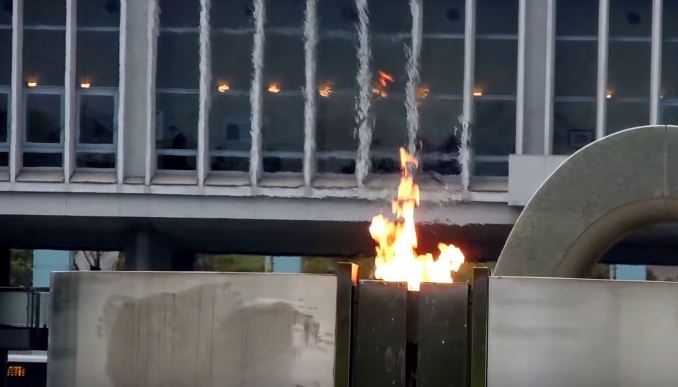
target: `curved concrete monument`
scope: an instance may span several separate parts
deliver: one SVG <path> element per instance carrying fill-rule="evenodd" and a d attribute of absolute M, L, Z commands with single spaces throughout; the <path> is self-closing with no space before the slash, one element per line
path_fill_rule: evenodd
<path fill-rule="evenodd" d="M 650 224 L 678 220 L 678 126 L 644 126 L 625 130 L 596 141 L 572 155 L 547 179 L 525 207 L 510 234 L 499 258 L 494 274 L 506 276 L 582 277 L 606 250 L 631 231 Z"/>

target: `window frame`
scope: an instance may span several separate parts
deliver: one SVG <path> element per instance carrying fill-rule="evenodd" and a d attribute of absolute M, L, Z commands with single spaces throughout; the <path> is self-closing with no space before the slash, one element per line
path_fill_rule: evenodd
<path fill-rule="evenodd" d="M 22 99 L 22 111 L 24 119 L 22 123 L 22 157 L 28 153 L 51 154 L 62 154 L 62 166 L 22 167 L 31 170 L 56 170 L 63 169 L 64 160 L 65 120 L 65 89 L 60 86 L 44 86 L 32 88 L 24 87 Z M 55 95 L 59 96 L 60 102 L 60 139 L 59 143 L 46 143 L 32 142 L 28 141 L 28 99 L 29 95 Z"/>

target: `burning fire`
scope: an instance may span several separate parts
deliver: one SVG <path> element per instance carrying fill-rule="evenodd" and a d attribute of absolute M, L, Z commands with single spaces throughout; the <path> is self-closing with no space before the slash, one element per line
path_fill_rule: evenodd
<path fill-rule="evenodd" d="M 382 98 L 388 97 L 388 93 L 387 89 L 389 85 L 395 81 L 394 77 L 390 74 L 382 70 L 378 70 L 377 77 L 377 81 L 373 87 L 372 90 L 373 93 Z"/>
<path fill-rule="evenodd" d="M 369 230 L 372 238 L 377 242 L 375 264 L 375 278 L 391 282 L 407 282 L 409 290 L 418 291 L 422 282 L 428 282 L 449 283 L 453 282 L 450 272 L 457 272 L 465 259 L 460 249 L 451 244 L 438 243 L 439 254 L 435 260 L 431 252 L 420 256 L 415 251 L 417 244 L 417 238 L 414 220 L 414 209 L 420 203 L 419 186 L 414 182 L 413 171 L 418 167 L 418 161 L 404 149 L 400 147 L 401 171 L 401 178 L 398 190 L 397 199 L 392 202 L 392 212 L 396 217 L 396 221 L 391 221 L 380 215 L 373 217 Z"/>

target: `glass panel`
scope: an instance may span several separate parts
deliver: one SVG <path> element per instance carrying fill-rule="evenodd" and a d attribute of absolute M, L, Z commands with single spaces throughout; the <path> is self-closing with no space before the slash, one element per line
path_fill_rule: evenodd
<path fill-rule="evenodd" d="M 319 86 L 329 86 L 335 91 L 348 89 L 355 90 L 357 85 L 356 76 L 357 71 L 356 44 L 352 39 L 336 38 L 322 38 L 318 46 L 317 57 L 317 77 Z"/>
<path fill-rule="evenodd" d="M 198 33 L 178 33 L 162 32 L 158 39 L 157 76 L 157 88 L 171 88 L 198 89 L 199 85 L 199 44 Z"/>
<path fill-rule="evenodd" d="M 64 86 L 65 50 L 65 31 L 41 30 L 24 30 L 23 58 L 23 74 L 26 81 L 36 82 L 38 86 Z"/>
<path fill-rule="evenodd" d="M 243 157 L 248 164 L 250 148 L 251 148 L 251 137 L 250 133 L 251 125 L 250 101 L 248 96 L 238 96 L 222 94 L 218 94 L 213 97 L 210 122 L 210 149 L 217 151 L 237 151 L 245 154 L 236 158 Z M 219 167 L 218 170 L 227 170 L 229 163 L 234 161 L 227 157 L 220 157 L 216 160 Z M 241 165 L 242 161 L 237 161 L 236 165 Z M 242 166 L 238 166 L 235 170 L 241 170 Z"/>
<path fill-rule="evenodd" d="M 157 149 L 196 149 L 198 112 L 198 94 L 188 94 L 158 93 L 156 103 L 157 108 L 156 121 L 156 145 Z"/>
<path fill-rule="evenodd" d="M 355 25 L 358 20 L 357 9 L 356 11 L 355 0 L 320 0 L 317 5 L 318 9 L 319 21 L 320 30 L 340 30 L 351 31 L 355 30 Z"/>
<path fill-rule="evenodd" d="M 252 0 L 211 0 L 211 17 L 210 22 L 213 28 L 227 28 L 232 29 L 253 27 L 254 22 Z"/>
<path fill-rule="evenodd" d="M 556 32 L 557 36 L 598 36 L 598 21 L 599 1 L 595 0 L 561 0 L 557 1 L 556 26 Z"/>
<path fill-rule="evenodd" d="M 597 42 L 583 41 L 556 41 L 555 80 L 555 96 L 585 96 L 596 97 L 597 69 Z"/>
<path fill-rule="evenodd" d="M 484 95 L 515 95 L 516 91 L 517 73 L 517 40 L 512 40 L 508 41 L 504 40 L 477 40 L 476 45 L 476 57 L 475 61 L 476 65 L 475 73 L 476 77 L 476 85 L 480 88 Z"/>
<path fill-rule="evenodd" d="M 473 148 L 476 155 L 508 155 L 514 153 L 515 145 L 515 136 L 516 106 L 515 101 L 476 101 L 476 124 L 472 135 Z"/>
<path fill-rule="evenodd" d="M 430 33 L 457 34 L 464 34 L 465 7 L 465 0 L 424 0 L 423 7 L 423 33 Z"/>
<path fill-rule="evenodd" d="M 370 28 L 372 32 L 388 34 L 397 33 L 410 33 L 412 22 L 411 12 L 408 0 L 368 0 L 368 5 L 370 16 Z"/>
<path fill-rule="evenodd" d="M 671 105 L 664 104 L 662 107 L 662 112 L 661 123 L 666 124 L 674 125 L 678 125 L 678 105 Z"/>
<path fill-rule="evenodd" d="M 609 31 L 610 37 L 623 36 L 645 36 L 649 37 L 651 35 L 652 15 L 652 0 L 610 0 L 609 19 Z"/>
<path fill-rule="evenodd" d="M 553 153 L 559 155 L 568 155 L 581 148 L 595 139 L 596 113 L 596 107 L 595 102 L 554 102 L 554 115 L 553 126 L 554 130 L 553 139 Z"/>
<path fill-rule="evenodd" d="M 244 35 L 219 32 L 212 32 L 212 49 L 211 53 L 212 61 L 212 77 L 215 83 L 215 88 L 219 85 L 228 85 L 229 91 L 240 91 L 249 92 L 252 73 L 252 66 L 249 54 L 252 50 L 253 40 L 251 34 Z"/>
<path fill-rule="evenodd" d="M 382 71 L 390 76 L 392 79 L 387 82 L 387 86 L 382 88 L 390 95 L 393 93 L 403 93 L 407 82 L 407 79 L 405 74 L 406 60 L 405 52 L 406 46 L 405 40 L 396 41 L 386 40 L 373 40 L 372 45 L 372 49 L 373 59 L 372 64 L 374 73 L 373 78 L 376 83 L 379 76 L 377 71 Z"/>
<path fill-rule="evenodd" d="M 78 26 L 98 26 L 119 27 L 120 13 L 121 7 L 120 0 L 82 0 L 77 3 L 78 8 L 77 12 L 78 22 Z"/>
<path fill-rule="evenodd" d="M 23 157 L 23 167 L 62 167 L 62 153 L 46 153 L 24 152 Z"/>
<path fill-rule="evenodd" d="M 91 87 L 118 87 L 119 65 L 119 36 L 118 32 L 103 32 L 79 31 L 77 41 L 78 47 L 77 52 L 77 69 L 76 86 L 85 83 L 89 83 Z"/>
<path fill-rule="evenodd" d="M 52 143 L 57 144 L 61 142 L 62 124 L 62 103 L 60 95 L 37 94 L 28 94 L 26 106 L 27 113 L 26 132 L 26 141 L 36 143 Z"/>
<path fill-rule="evenodd" d="M 159 0 L 160 16 L 160 23 L 161 27 L 199 27 L 199 19 L 200 5 L 199 0 Z"/>
<path fill-rule="evenodd" d="M 8 161 L 9 157 L 8 152 L 0 152 L 0 166 L 3 167 L 7 167 L 8 165 Z"/>
<path fill-rule="evenodd" d="M 65 26 L 66 18 L 66 4 L 65 0 L 24 0 L 24 13 L 23 18 L 25 26 L 38 25 L 52 25 Z"/>
<path fill-rule="evenodd" d="M 196 156 L 186 156 L 164 155 L 158 155 L 157 162 L 157 168 L 160 170 L 195 170 L 196 166 Z"/>
<path fill-rule="evenodd" d="M 305 0 L 266 0 L 266 27 L 303 27 L 305 10 Z"/>
<path fill-rule="evenodd" d="M 489 34 L 504 34 L 517 35 L 518 31 L 518 0 L 477 0 L 476 5 L 476 30 L 478 35 Z"/>
<path fill-rule="evenodd" d="M 398 156 L 398 148 L 407 145 L 406 113 L 404 105 L 401 99 L 389 98 L 384 99 L 376 99 L 373 106 L 375 118 L 371 148 L 372 171 L 375 173 L 394 173 L 399 171 Z"/>
<path fill-rule="evenodd" d="M 77 153 L 76 158 L 76 168 L 86 168 L 109 169 L 115 169 L 115 154 L 111 153 Z"/>
<path fill-rule="evenodd" d="M 358 141 L 354 132 L 355 122 L 355 114 L 354 110 L 355 92 L 344 95 L 332 95 L 318 99 L 316 143 L 318 155 L 318 171 L 332 173 L 353 173 L 355 166 L 355 158 L 358 145 Z M 323 152 L 342 152 L 331 157 Z"/>
<path fill-rule="evenodd" d="M 609 51 L 608 87 L 615 97 L 644 97 L 649 98 L 650 72 L 650 51 L 651 47 L 650 43 L 638 42 L 610 42 Z"/>
<path fill-rule="evenodd" d="M 9 94 L 0 94 L 0 143 L 4 143 L 7 142 L 7 137 L 9 121 Z"/>
<path fill-rule="evenodd" d="M 675 71 L 676 66 L 678 66 L 678 42 L 663 42 L 662 63 L 662 71 L 661 75 L 662 87 L 662 92 L 663 98 L 667 99 L 671 98 L 672 99 L 678 97 L 678 72 Z"/>
<path fill-rule="evenodd" d="M 0 85 L 10 85 L 11 80 L 12 52 L 12 46 L 11 42 L 12 38 L 12 30 L 0 30 L 0 57 L 4 58 L 0 62 Z"/>
<path fill-rule="evenodd" d="M 114 144 L 114 139 L 115 127 L 114 118 L 116 113 L 115 108 L 114 98 L 110 96 L 82 95 L 80 98 L 80 131 L 78 140 L 80 144 Z"/>
<path fill-rule="evenodd" d="M 269 33 L 266 38 L 265 65 L 263 70 L 266 87 L 271 85 L 277 83 L 283 92 L 288 91 L 300 92 L 305 83 L 305 59 L 303 39 L 299 36 L 292 36 L 273 34 Z"/>
<path fill-rule="evenodd" d="M 443 174 L 458 174 L 458 166 L 455 160 L 444 159 L 457 154 L 459 143 L 456 128 L 461 129 L 458 119 L 462 112 L 462 100 L 442 100 L 426 99 L 419 104 L 420 124 L 418 143 L 421 148 L 421 153 L 423 161 L 423 171 L 433 171 Z"/>
<path fill-rule="evenodd" d="M 474 160 L 474 176 L 508 176 L 508 161 L 488 161 Z"/>
<path fill-rule="evenodd" d="M 262 132 L 263 142 L 264 172 L 279 172 L 283 171 L 296 172 L 301 172 L 301 162 L 303 158 L 304 130 L 304 99 L 300 96 L 282 96 L 269 94 L 264 97 L 264 116 Z M 295 157 L 291 158 L 277 157 L 269 154 L 276 151 L 295 152 Z"/>
<path fill-rule="evenodd" d="M 211 170 L 216 171 L 232 171 L 249 172 L 249 156 L 238 157 L 218 156 L 213 156 L 211 159 Z"/>
<path fill-rule="evenodd" d="M 13 0 L 3 0 L 0 4 L 0 25 L 12 25 L 13 4 Z"/>
<path fill-rule="evenodd" d="M 607 134 L 611 134 L 621 130 L 649 124 L 649 102 L 639 103 L 635 103 L 615 101 L 608 101 L 607 110 Z"/>
<path fill-rule="evenodd" d="M 421 61 L 421 81 L 423 86 L 427 87 L 430 91 L 432 96 L 443 95 L 461 95 L 463 87 L 464 65 L 464 39 L 426 39 L 423 41 Z"/>
<path fill-rule="evenodd" d="M 678 37 L 678 23 L 674 23 L 678 18 L 678 0 L 663 0 L 663 17 L 662 30 L 664 38 L 671 37 Z"/>

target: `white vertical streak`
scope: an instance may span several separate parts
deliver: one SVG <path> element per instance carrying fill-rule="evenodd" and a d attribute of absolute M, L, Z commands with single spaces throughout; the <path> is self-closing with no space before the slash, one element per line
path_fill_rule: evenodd
<path fill-rule="evenodd" d="M 606 102 L 607 86 L 608 64 L 608 40 L 609 30 L 608 26 L 609 18 L 609 0 L 600 0 L 599 7 L 599 12 L 598 51 L 597 74 L 596 109 L 596 139 L 604 138 L 606 131 Z"/>
<path fill-rule="evenodd" d="M 359 143 L 356 161 L 356 176 L 358 187 L 362 186 L 370 168 L 369 151 L 372 139 L 371 106 L 371 86 L 372 80 L 370 72 L 371 52 L 369 41 L 369 14 L 367 0 L 356 0 L 356 5 L 358 13 L 358 22 L 356 26 L 358 34 L 358 71 L 356 77 L 359 90 L 358 98 L 356 104 L 356 128 L 358 135 Z"/>
<path fill-rule="evenodd" d="M 317 13 L 317 0 L 306 0 L 306 9 L 304 30 L 305 46 L 305 86 L 304 135 L 304 181 L 306 186 L 310 188 L 316 169 L 316 160 L 315 156 L 316 144 L 316 63 L 318 36 Z"/>
<path fill-rule="evenodd" d="M 10 153 L 9 157 L 10 181 L 14 183 L 22 167 L 22 141 L 23 135 L 22 130 L 24 117 L 22 113 L 23 83 L 23 18 L 23 0 L 13 0 L 12 30 L 12 53 L 10 118 Z"/>
<path fill-rule="evenodd" d="M 125 169 L 125 121 L 125 111 L 126 95 L 127 73 L 126 69 L 127 63 L 127 28 L 128 8 L 127 4 L 128 0 L 120 0 L 121 8 L 120 13 L 119 36 L 119 72 L 117 126 L 117 145 L 116 164 L 117 180 L 118 184 L 124 183 Z"/>
<path fill-rule="evenodd" d="M 406 69 L 407 73 L 406 96 L 405 101 L 408 136 L 408 152 L 412 154 L 416 153 L 416 147 L 417 135 L 419 127 L 419 116 L 417 100 L 417 90 L 420 80 L 420 63 L 422 40 L 423 7 L 422 0 L 410 0 L 410 7 L 412 19 L 411 36 L 411 45 L 409 48 L 407 65 Z"/>
<path fill-rule="evenodd" d="M 209 171 L 209 114 L 211 99 L 211 63 L 210 18 L 211 0 L 201 0 L 200 23 L 200 62 L 199 109 L 198 126 L 197 163 L 198 185 L 202 187 Z"/>
<path fill-rule="evenodd" d="M 262 171 L 262 156 L 261 152 L 262 142 L 262 106 L 263 102 L 262 97 L 262 89 L 264 58 L 265 34 L 264 28 L 265 22 L 265 7 L 264 0 L 254 0 L 255 31 L 252 55 L 253 74 L 251 84 L 250 99 L 252 115 L 251 120 L 251 143 L 250 166 L 250 180 L 252 187 L 257 187 Z"/>
<path fill-rule="evenodd" d="M 470 179 L 472 172 L 472 158 L 470 125 L 468 120 L 463 116 L 459 116 L 459 123 L 461 127 L 461 132 L 458 150 L 458 158 L 460 166 L 460 174 L 462 186 L 463 198 L 466 199 L 470 188 Z"/>
<path fill-rule="evenodd" d="M 77 107 L 75 84 L 76 84 L 76 77 L 77 23 L 77 0 L 66 0 L 66 6 L 65 51 L 65 72 L 64 81 L 65 87 L 64 100 L 64 152 L 63 156 L 64 178 L 64 182 L 68 183 L 73 173 L 75 160 L 74 139 L 76 131 L 75 122 Z"/>
<path fill-rule="evenodd" d="M 650 106 L 650 124 L 655 125 L 659 123 L 660 102 L 661 94 L 662 39 L 662 0 L 653 0 L 652 33 L 651 58 Z"/>
<path fill-rule="evenodd" d="M 145 184 L 150 185 L 153 176 L 155 172 L 156 162 L 155 134 L 156 116 L 156 72 L 159 13 L 158 0 L 149 0 L 149 20 L 147 32 L 148 55 L 147 70 L 147 98 L 148 104 L 146 132 L 145 176 Z"/>
<path fill-rule="evenodd" d="M 516 99 L 516 131 L 515 150 L 516 154 L 523 154 L 524 132 L 524 120 L 525 88 L 525 51 L 526 35 L 525 31 L 526 27 L 526 0 L 519 0 L 518 38 L 517 78 Z"/>
<path fill-rule="evenodd" d="M 553 114 L 554 92 L 555 45 L 555 12 L 556 0 L 547 0 L 546 40 L 545 87 L 544 127 L 544 143 L 543 147 L 545 156 L 552 154 L 553 132 Z"/>
<path fill-rule="evenodd" d="M 463 104 L 462 113 L 465 120 L 470 124 L 474 122 L 473 109 L 474 103 L 473 96 L 474 82 L 475 46 L 475 33 L 476 29 L 475 12 L 475 0 L 466 0 L 465 13 L 465 27 L 464 50 L 464 70 L 463 93 Z"/>

